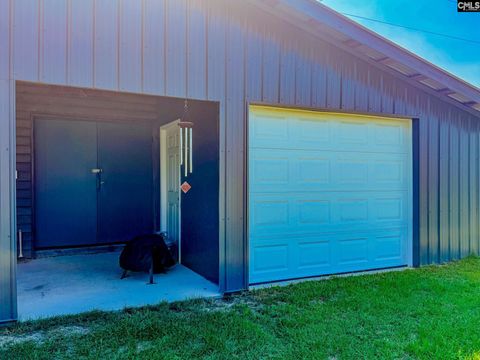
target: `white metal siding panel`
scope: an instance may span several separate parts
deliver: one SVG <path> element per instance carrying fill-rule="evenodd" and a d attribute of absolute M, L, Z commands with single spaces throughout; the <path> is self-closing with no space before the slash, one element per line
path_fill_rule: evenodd
<path fill-rule="evenodd" d="M 312 80 L 311 67 L 311 61 L 309 56 L 305 53 L 297 54 L 296 66 L 295 89 L 295 103 L 300 106 L 311 106 L 311 84 Z"/>
<path fill-rule="evenodd" d="M 206 13 L 206 5 L 205 0 L 189 0 L 187 4 L 187 14 L 188 19 L 187 28 L 187 58 L 188 62 L 187 77 L 187 96 L 196 99 L 205 99 L 207 90 L 207 78 L 206 74 L 207 68 L 207 52 Z"/>
<path fill-rule="evenodd" d="M 15 219 L 11 217 L 11 211 L 14 207 L 15 185 L 12 181 L 14 176 L 14 169 L 13 165 L 14 153 L 11 152 L 12 146 L 11 142 L 14 131 L 11 127 L 13 120 L 13 101 L 11 92 L 12 90 L 13 82 L 8 80 L 0 80 L 0 322 L 7 320 L 13 320 L 16 316 L 16 296 L 15 283 L 16 285 L 15 270 L 16 264 L 15 260 L 16 256 L 15 237 L 12 231 L 15 225 Z"/>
<path fill-rule="evenodd" d="M 280 67 L 280 104 L 295 104 L 295 53 L 293 49 L 292 50 L 292 45 L 288 43 L 284 44 L 281 50 Z"/>
<path fill-rule="evenodd" d="M 14 50 L 14 75 L 16 80 L 38 81 L 39 55 L 39 49 L 38 45 L 39 39 L 39 0 L 14 0 Z"/>
<path fill-rule="evenodd" d="M 357 83 L 356 85 L 354 97 L 355 99 L 355 110 L 362 112 L 368 112 L 369 103 L 370 99 L 369 82 L 369 68 L 363 63 L 356 61 L 355 64 L 355 78 Z M 346 97 L 346 95 L 342 94 L 342 102 Z"/>
<path fill-rule="evenodd" d="M 0 48 L 3 51 L 0 51 L 0 80 L 6 80 L 10 78 L 10 28 L 10 14 L 11 16 L 10 7 L 10 0 L 0 0 Z"/>
<path fill-rule="evenodd" d="M 258 86 L 259 80 L 263 77 L 262 50 L 262 41 L 258 29 L 249 27 L 246 38 L 246 60 L 245 64 L 246 78 L 246 89 L 245 89 L 247 101 L 262 101 L 262 87 Z"/>
<path fill-rule="evenodd" d="M 327 69 L 327 86 L 326 90 L 327 108 L 340 108 L 341 102 L 341 74 L 340 69 L 334 54 L 330 52 L 332 51 L 331 46 L 327 50 L 327 59 L 326 63 Z"/>
<path fill-rule="evenodd" d="M 144 13 L 144 38 L 143 61 L 143 81 L 144 91 L 147 93 L 162 95 L 165 93 L 165 8 L 165 0 L 145 0 Z"/>
<path fill-rule="evenodd" d="M 119 25 L 120 29 L 119 70 L 119 84 L 120 90 L 132 92 L 142 92 L 142 49 L 143 33 L 142 29 L 143 13 L 143 1 L 133 0 L 122 0 L 120 4 L 120 16 Z"/>
<path fill-rule="evenodd" d="M 449 251 L 448 247 L 449 243 L 449 235 L 448 231 L 449 225 L 449 157 L 448 159 L 449 151 L 449 122 L 441 121 L 439 125 L 439 137 L 440 141 L 444 146 L 440 146 L 439 161 L 439 213 L 439 258 L 440 262 L 448 261 Z"/>
<path fill-rule="evenodd" d="M 226 241 L 226 186 L 226 136 L 226 96 L 225 92 L 226 86 L 225 82 L 226 70 L 225 56 L 226 54 L 226 30 L 225 5 L 223 2 L 219 4 L 209 1 L 207 4 L 207 68 L 207 100 L 219 101 L 219 141 L 220 149 L 219 160 L 220 164 L 219 168 L 220 172 L 219 191 L 220 239 L 219 243 L 220 263 L 220 270 L 219 275 L 220 281 L 226 288 L 226 269 L 227 267 L 225 258 L 227 246 Z M 232 291 L 243 287 L 246 285 L 232 284 Z"/>
<path fill-rule="evenodd" d="M 40 77 L 42 82 L 60 84 L 66 84 L 67 36 L 67 2 L 63 0 L 44 0 L 40 2 L 42 3 L 41 14 L 42 18 L 41 23 L 41 46 Z"/>
<path fill-rule="evenodd" d="M 276 103 L 279 101 L 280 79 L 280 55 L 281 41 L 275 37 L 274 33 L 269 32 L 267 27 L 265 31 L 266 40 L 263 40 L 263 52 L 262 56 L 263 60 L 263 78 L 261 82 L 263 86 L 259 86 L 262 90 L 263 101 L 266 102 Z M 258 82 L 260 78 L 256 80 Z"/>
<path fill-rule="evenodd" d="M 376 113 L 381 113 L 382 109 L 382 81 L 381 74 L 377 72 L 371 71 L 369 73 L 369 89 L 368 93 L 370 94 L 369 99 L 369 106 L 368 111 Z M 358 88 L 358 81 L 357 83 L 357 90 Z"/>
<path fill-rule="evenodd" d="M 227 100 L 226 105 L 226 117 L 227 121 L 226 132 L 227 159 L 226 166 L 226 187 L 227 191 L 226 198 L 227 207 L 226 212 L 227 219 L 226 224 L 227 242 L 228 246 L 226 250 L 227 274 L 227 286 L 230 282 L 232 287 L 245 281 L 245 268 L 237 261 L 239 253 L 243 255 L 245 251 L 244 232 L 244 210 L 243 206 L 244 182 L 244 152 L 245 96 L 245 58 L 245 36 L 244 29 L 232 19 L 229 23 L 227 29 L 227 63 L 226 70 L 228 75 L 226 87 Z M 229 16 L 234 16 L 230 12 Z"/>
<path fill-rule="evenodd" d="M 315 61 L 312 66 L 312 107 L 325 108 L 326 106 L 326 72 L 325 65 L 320 61 Z M 324 58 L 322 54 L 317 53 L 316 59 L 320 59 Z"/>
<path fill-rule="evenodd" d="M 341 80 L 341 84 L 342 88 L 341 89 L 342 93 L 341 102 L 341 106 L 342 110 L 355 111 L 356 107 L 355 99 L 356 81 L 356 64 L 355 62 L 353 68 L 346 68 L 346 69 L 342 67 Z"/>
<path fill-rule="evenodd" d="M 68 19 L 68 36 L 68 84 L 76 86 L 89 87 L 93 87 L 93 79 L 94 21 L 94 0 L 71 0 Z"/>
<path fill-rule="evenodd" d="M 450 187 L 449 192 L 450 212 L 449 216 L 450 226 L 450 242 L 449 247 L 450 259 L 454 260 L 459 258 L 459 217 L 458 213 L 459 209 L 459 180 L 458 176 L 459 172 L 459 130 L 457 124 L 450 124 L 450 131 L 449 153 L 450 169 Z"/>
<path fill-rule="evenodd" d="M 253 107 L 250 113 L 249 132 L 249 206 L 250 282 L 255 283 L 336 273 L 407 265 L 409 261 L 412 220 L 411 121 L 401 120 L 317 113 Z"/>
<path fill-rule="evenodd" d="M 430 134 L 428 144 L 428 155 L 429 159 L 428 174 L 429 189 L 428 193 L 429 209 L 435 209 L 435 211 L 429 211 L 428 217 L 429 225 L 429 235 L 428 239 L 429 245 L 429 261 L 433 263 L 438 263 L 438 208 L 439 210 L 438 201 L 438 192 L 435 188 L 438 183 L 438 161 L 434 160 L 438 158 L 439 153 L 438 148 L 439 124 L 437 118 L 433 117 L 429 119 L 429 130 Z"/>
<path fill-rule="evenodd" d="M 225 82 L 226 72 L 226 32 L 225 5 L 217 5 L 212 2 L 208 8 L 208 19 L 209 17 L 207 32 L 208 43 L 207 46 L 207 63 L 208 68 L 207 72 L 208 80 L 207 86 L 208 86 L 207 96 L 208 100 L 220 101 L 225 105 L 225 92 L 226 86 Z"/>
<path fill-rule="evenodd" d="M 118 19 L 119 5 L 119 1 L 103 0 L 95 0 L 95 61 L 94 65 L 95 73 L 95 87 L 114 90 L 118 89 L 118 69 L 119 36 L 118 32 L 119 28 Z"/>
<path fill-rule="evenodd" d="M 166 59 L 166 88 L 168 96 L 182 97 L 186 97 L 186 83 L 187 77 L 186 56 L 187 52 L 186 39 L 186 0 L 167 0 L 166 15 L 167 33 L 166 44 L 167 48 Z"/>
<path fill-rule="evenodd" d="M 479 179 L 478 172 L 478 161 L 477 157 L 478 141 L 478 123 L 470 120 L 469 118 L 470 126 L 470 132 L 469 130 L 470 141 L 469 158 L 470 156 L 469 174 L 470 178 L 469 179 L 470 192 L 469 201 L 470 201 L 469 212 L 470 218 L 469 229 L 471 229 L 470 236 L 470 253 L 477 254 L 479 249 L 478 244 L 478 206 L 477 187 L 478 183 L 477 179 Z"/>
<path fill-rule="evenodd" d="M 469 152 L 469 136 L 467 128 L 468 124 L 465 119 L 461 119 L 460 122 L 461 126 L 460 135 L 460 174 L 463 174 L 460 178 L 460 225 L 461 229 L 460 236 L 460 255 L 462 258 L 469 255 L 469 222 L 468 204 L 469 200 L 468 177 L 469 166 L 468 160 Z M 436 177 L 433 181 L 438 180 Z"/>

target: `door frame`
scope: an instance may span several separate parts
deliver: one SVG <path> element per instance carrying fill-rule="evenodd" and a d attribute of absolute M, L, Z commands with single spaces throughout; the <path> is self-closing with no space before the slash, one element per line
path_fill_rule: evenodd
<path fill-rule="evenodd" d="M 166 137 L 167 131 L 174 127 L 178 127 L 180 120 L 179 118 L 160 127 L 159 131 L 160 165 L 160 231 L 165 231 L 167 223 L 167 215 L 168 211 L 167 200 L 167 181 L 168 177 L 167 150 L 167 139 Z M 179 196 L 179 200 L 178 245 L 178 263 L 181 264 L 181 224 L 181 196 Z M 180 187 L 181 176 L 181 172 L 179 169 L 179 177 L 178 181 Z"/>

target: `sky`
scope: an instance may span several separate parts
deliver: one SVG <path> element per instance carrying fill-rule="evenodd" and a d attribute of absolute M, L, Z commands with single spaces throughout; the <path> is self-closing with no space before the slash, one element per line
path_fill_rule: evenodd
<path fill-rule="evenodd" d="M 382 24 L 356 18 L 350 18 L 363 25 L 449 72 L 480 88 L 480 13 L 457 13 L 457 0 L 452 0 L 321 0 L 322 3 L 339 12 L 351 14 L 396 24 L 473 40 L 478 43 L 467 42 Z"/>

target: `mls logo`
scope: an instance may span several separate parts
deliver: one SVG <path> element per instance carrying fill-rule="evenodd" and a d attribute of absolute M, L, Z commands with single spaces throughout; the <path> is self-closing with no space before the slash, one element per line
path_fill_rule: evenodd
<path fill-rule="evenodd" d="M 480 1 L 463 1 L 457 0 L 457 12 L 480 12 Z"/>

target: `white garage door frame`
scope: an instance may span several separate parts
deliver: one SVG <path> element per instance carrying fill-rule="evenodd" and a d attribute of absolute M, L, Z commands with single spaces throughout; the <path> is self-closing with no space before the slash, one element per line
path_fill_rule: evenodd
<path fill-rule="evenodd" d="M 417 173 L 414 163 L 415 153 L 415 119 L 410 117 L 380 114 L 363 113 L 342 111 L 334 111 L 327 109 L 308 108 L 295 106 L 279 106 L 274 104 L 256 103 L 247 103 L 246 110 L 246 121 L 245 162 L 246 177 L 245 188 L 245 224 L 246 244 L 245 248 L 246 262 L 245 270 L 248 287 L 254 286 L 258 284 L 281 281 L 286 281 L 316 277 L 327 276 L 331 274 L 339 274 L 339 272 L 325 273 L 309 276 L 291 277 L 279 280 L 250 282 L 250 264 L 251 256 L 250 251 L 251 247 L 250 240 L 250 172 L 250 129 L 252 118 L 252 113 L 256 110 L 270 111 L 274 112 L 299 113 L 312 114 L 318 116 L 332 115 L 340 118 L 349 116 L 355 119 L 367 119 L 387 121 L 404 121 L 409 123 L 408 128 L 409 133 L 408 146 L 408 174 L 409 178 L 408 185 L 408 211 L 407 213 L 408 227 L 407 249 L 406 264 L 402 266 L 410 267 L 414 266 L 414 238 L 417 231 L 415 219 L 415 207 L 417 204 L 414 197 L 416 192 L 415 187 L 415 177 Z M 378 270 L 378 268 L 373 269 L 361 270 L 360 271 Z M 347 273 L 356 271 L 346 271 Z"/>

